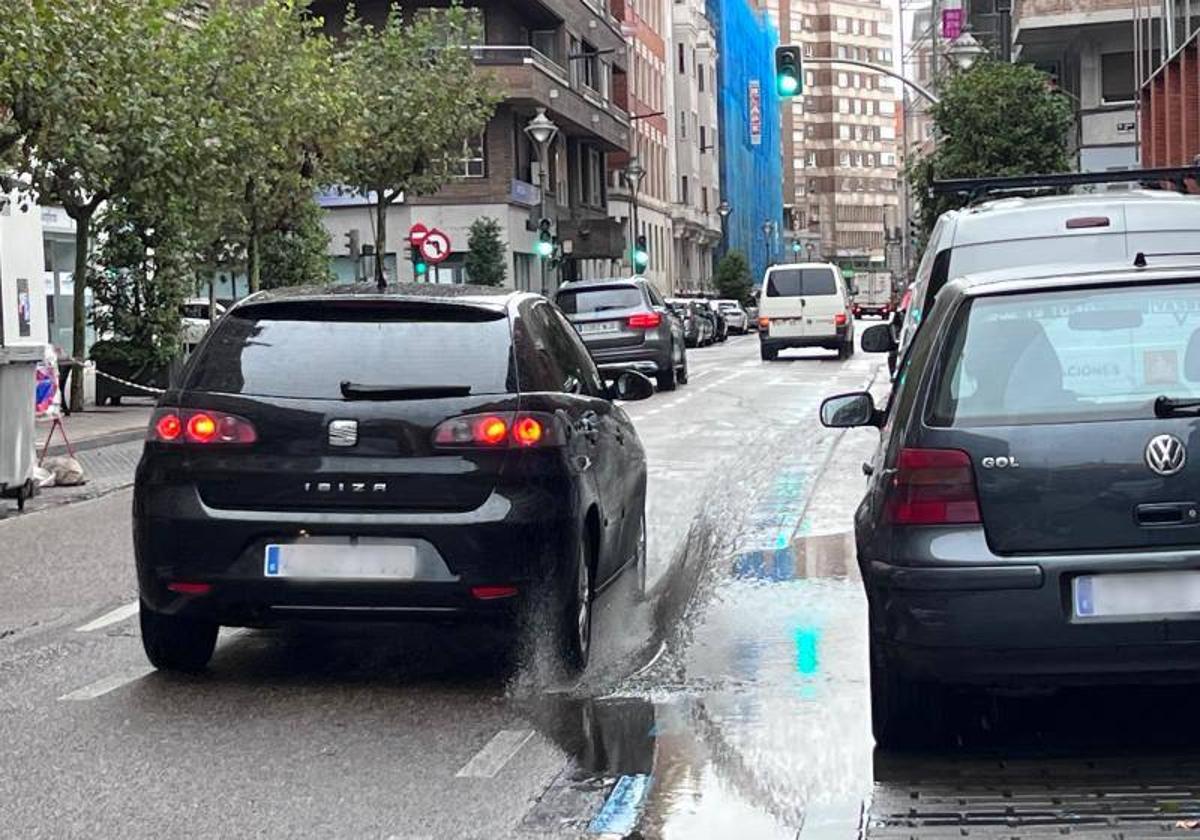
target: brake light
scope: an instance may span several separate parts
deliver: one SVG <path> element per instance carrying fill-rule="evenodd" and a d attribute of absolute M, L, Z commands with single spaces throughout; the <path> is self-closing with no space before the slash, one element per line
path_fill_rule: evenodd
<path fill-rule="evenodd" d="M 1111 223 L 1109 217 L 1095 216 L 1093 217 L 1080 217 L 1067 220 L 1066 226 L 1067 230 L 1108 227 Z"/>
<path fill-rule="evenodd" d="M 758 318 L 758 324 L 760 329 L 768 329 L 770 324 L 770 319 L 764 316 Z"/>
<path fill-rule="evenodd" d="M 512 597 L 518 594 L 518 589 L 514 586 L 475 586 L 471 588 L 471 593 L 474 598 L 478 600 L 494 600 Z"/>
<path fill-rule="evenodd" d="M 837 313 L 834 318 L 834 322 L 835 326 L 839 327 L 847 325 L 847 317 L 845 313 Z"/>
<path fill-rule="evenodd" d="M 168 590 L 179 594 L 192 595 L 206 595 L 210 593 L 212 588 L 211 584 L 195 582 L 172 582 L 167 585 Z"/>
<path fill-rule="evenodd" d="M 656 312 L 650 312 L 648 313 L 638 313 L 633 315 L 628 318 L 628 326 L 632 328 L 641 329 L 649 329 L 658 327 L 661 323 L 662 317 L 660 313 Z"/>
<path fill-rule="evenodd" d="M 434 430 L 433 443 L 437 448 L 503 448 L 514 447 L 527 448 L 558 445 L 564 442 L 553 416 L 544 414 L 502 412 L 494 414 L 461 416 L 444 421 Z"/>
<path fill-rule="evenodd" d="M 974 524 L 981 522 L 979 505 L 972 465 L 968 454 L 960 450 L 903 448 L 899 455 L 896 472 L 893 477 L 889 507 L 891 522 L 898 525 L 929 525 Z"/>
<path fill-rule="evenodd" d="M 148 439 L 159 443 L 212 445 L 221 444 L 253 444 L 257 439 L 256 429 L 250 421 L 228 413 L 206 410 L 168 408 L 159 410 L 151 424 Z"/>

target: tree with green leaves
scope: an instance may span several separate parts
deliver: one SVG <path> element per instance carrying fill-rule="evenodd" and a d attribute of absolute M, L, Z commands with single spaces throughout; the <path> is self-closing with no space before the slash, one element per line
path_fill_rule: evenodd
<path fill-rule="evenodd" d="M 334 277 L 328 252 L 329 235 L 323 224 L 323 211 L 311 195 L 303 206 L 289 215 L 289 224 L 266 233 L 261 238 L 261 287 L 267 289 L 332 281 Z"/>
<path fill-rule="evenodd" d="M 748 259 L 742 251 L 734 249 L 727 252 L 718 263 L 713 279 L 718 295 L 723 298 L 745 302 L 751 300 L 753 285 Z"/>
<path fill-rule="evenodd" d="M 941 213 L 964 206 L 966 199 L 960 196 L 929 196 L 929 187 L 935 179 L 1014 176 L 1069 171 L 1072 163 L 1069 153 L 1069 136 L 1074 123 L 1072 104 L 1067 97 L 1053 89 L 1048 75 L 1032 66 L 982 59 L 967 71 L 951 73 L 943 82 L 939 103 L 930 108 L 938 142 L 932 153 L 914 162 L 907 174 L 915 193 L 919 198 L 921 239 L 923 243 Z"/>
<path fill-rule="evenodd" d="M 501 238 L 502 229 L 498 220 L 490 217 L 482 217 L 475 220 L 470 227 L 468 239 L 468 251 L 465 262 L 466 272 L 471 283 L 489 286 L 503 286 L 506 274 L 506 245 Z"/>
<path fill-rule="evenodd" d="M 387 216 L 389 207 L 403 196 L 416 196 L 433 193 L 453 177 L 465 142 L 480 135 L 502 97 L 492 78 L 476 70 L 469 45 L 480 42 L 482 22 L 477 10 L 468 10 L 456 4 L 444 9 L 420 9 L 408 20 L 399 4 L 391 6 L 383 25 L 376 27 L 360 19 L 352 6 L 347 14 L 340 58 L 342 75 L 359 93 L 361 106 L 346 118 L 344 128 L 351 139 L 340 147 L 338 169 L 343 184 L 373 199 L 376 281 L 384 284 L 384 261 L 387 251 Z"/>

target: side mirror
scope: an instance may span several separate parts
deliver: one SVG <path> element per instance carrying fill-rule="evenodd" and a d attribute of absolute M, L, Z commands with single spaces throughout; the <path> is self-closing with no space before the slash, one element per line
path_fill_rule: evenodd
<path fill-rule="evenodd" d="M 618 375 L 614 381 L 609 385 L 608 392 L 610 399 L 617 399 L 625 401 L 641 401 L 654 395 L 655 389 L 653 382 L 645 376 L 635 371 L 624 371 Z"/>
<path fill-rule="evenodd" d="M 864 331 L 861 342 L 863 351 L 871 353 L 887 353 L 897 349 L 897 344 L 890 324 L 885 323 L 874 325 Z"/>
<path fill-rule="evenodd" d="M 878 413 L 875 408 L 872 396 L 865 392 L 854 392 L 827 398 L 821 405 L 820 418 L 823 425 L 832 428 L 848 428 L 880 425 Z"/>

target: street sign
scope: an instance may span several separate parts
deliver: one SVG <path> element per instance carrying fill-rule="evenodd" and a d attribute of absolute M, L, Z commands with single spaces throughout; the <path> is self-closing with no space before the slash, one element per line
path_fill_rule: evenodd
<path fill-rule="evenodd" d="M 758 79 L 750 79 L 748 85 L 749 119 L 750 142 L 752 146 L 762 145 L 762 117 L 761 86 Z"/>
<path fill-rule="evenodd" d="M 451 255 L 451 244 L 448 236 L 434 227 L 425 232 L 421 238 L 418 246 L 423 257 L 430 263 L 434 264 L 442 262 Z"/>
<path fill-rule="evenodd" d="M 420 223 L 415 223 L 410 228 L 408 237 L 411 245 L 417 248 L 429 232 L 427 227 Z"/>

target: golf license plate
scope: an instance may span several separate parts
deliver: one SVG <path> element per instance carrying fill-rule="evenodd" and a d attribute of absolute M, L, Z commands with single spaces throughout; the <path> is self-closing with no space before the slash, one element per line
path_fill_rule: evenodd
<path fill-rule="evenodd" d="M 417 555 L 415 546 L 408 544 L 346 540 L 338 542 L 304 542 L 292 544 L 268 544 L 265 550 L 264 571 L 265 577 L 309 580 L 412 580 L 416 575 Z"/>
<path fill-rule="evenodd" d="M 1075 618 L 1081 620 L 1097 619 L 1158 620 L 1165 616 L 1195 614 L 1200 616 L 1200 571 L 1162 571 L 1080 576 L 1073 581 L 1073 601 Z"/>
<path fill-rule="evenodd" d="M 579 325 L 579 330 L 581 334 L 593 334 L 618 332 L 618 323 L 613 321 L 604 322 L 584 323 Z"/>

